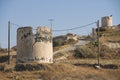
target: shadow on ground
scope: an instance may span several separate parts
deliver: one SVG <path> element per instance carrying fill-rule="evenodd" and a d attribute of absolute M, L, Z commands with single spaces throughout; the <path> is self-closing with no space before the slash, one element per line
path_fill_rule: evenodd
<path fill-rule="evenodd" d="M 104 65 L 100 64 L 100 68 L 107 69 L 118 69 L 120 66 L 113 64 L 106 64 Z M 99 64 L 73 64 L 76 66 L 89 67 L 97 68 L 95 67 Z"/>

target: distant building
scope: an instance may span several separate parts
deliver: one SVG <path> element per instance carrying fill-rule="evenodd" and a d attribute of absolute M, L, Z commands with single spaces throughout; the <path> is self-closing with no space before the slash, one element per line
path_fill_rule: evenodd
<path fill-rule="evenodd" d="M 76 41 L 78 40 L 78 36 L 76 34 L 68 33 L 69 34 L 58 36 L 54 37 L 53 39 L 54 43 L 56 41 L 68 40 L 72 39 Z"/>
<path fill-rule="evenodd" d="M 66 36 L 66 38 L 67 40 L 72 39 L 76 41 L 78 40 L 78 36 L 75 34 L 68 33 Z"/>
<path fill-rule="evenodd" d="M 101 18 L 101 27 L 108 27 L 108 28 L 112 26 L 112 15 L 108 16 L 106 16 Z"/>

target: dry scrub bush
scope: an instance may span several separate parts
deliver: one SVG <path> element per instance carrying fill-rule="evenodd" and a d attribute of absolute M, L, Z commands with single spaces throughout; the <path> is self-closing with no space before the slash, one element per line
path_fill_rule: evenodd
<path fill-rule="evenodd" d="M 96 57 L 96 53 L 92 50 L 90 48 L 84 47 L 79 47 L 75 49 L 73 56 L 77 58 L 95 58 Z"/>
<path fill-rule="evenodd" d="M 111 49 L 106 46 L 101 46 L 101 53 L 100 54 L 101 58 L 116 59 L 120 58 L 120 49 Z"/>

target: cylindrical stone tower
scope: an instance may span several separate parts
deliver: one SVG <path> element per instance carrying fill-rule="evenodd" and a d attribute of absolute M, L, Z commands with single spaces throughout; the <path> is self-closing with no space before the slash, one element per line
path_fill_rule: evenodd
<path fill-rule="evenodd" d="M 35 40 L 33 46 L 33 52 L 35 59 L 36 62 L 41 63 L 53 63 L 53 53 L 52 38 L 52 32 L 50 28 L 46 27 L 39 27 L 38 26 L 37 31 L 35 35 L 34 40 Z"/>
<path fill-rule="evenodd" d="M 101 21 L 102 27 L 108 27 L 112 26 L 112 15 L 110 16 L 106 16 L 101 18 Z"/>
<path fill-rule="evenodd" d="M 17 62 L 29 62 L 34 61 L 33 49 L 32 45 L 33 47 L 33 36 L 32 27 L 20 27 L 22 28 L 18 28 L 17 31 Z"/>

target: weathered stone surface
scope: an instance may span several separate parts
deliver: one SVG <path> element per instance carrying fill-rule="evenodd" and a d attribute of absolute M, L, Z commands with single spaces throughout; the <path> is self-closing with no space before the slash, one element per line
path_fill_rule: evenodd
<path fill-rule="evenodd" d="M 50 28 L 46 27 L 38 27 L 37 30 L 36 34 L 33 34 L 32 29 L 32 27 L 20 27 L 22 28 L 18 28 L 17 33 L 17 62 L 23 63 L 26 62 L 31 62 L 46 63 L 53 63 L 53 54 L 52 39 L 52 30 Z"/>
<path fill-rule="evenodd" d="M 34 57 L 33 52 L 32 54 L 33 50 L 33 46 L 32 48 L 33 42 L 33 38 L 32 27 L 20 27 L 22 28 L 18 28 L 17 33 L 17 62 L 31 62 L 31 61 Z"/>
<path fill-rule="evenodd" d="M 102 25 L 100 26 L 104 27 L 108 27 L 112 26 L 112 16 L 106 16 L 101 18 L 101 23 Z"/>

